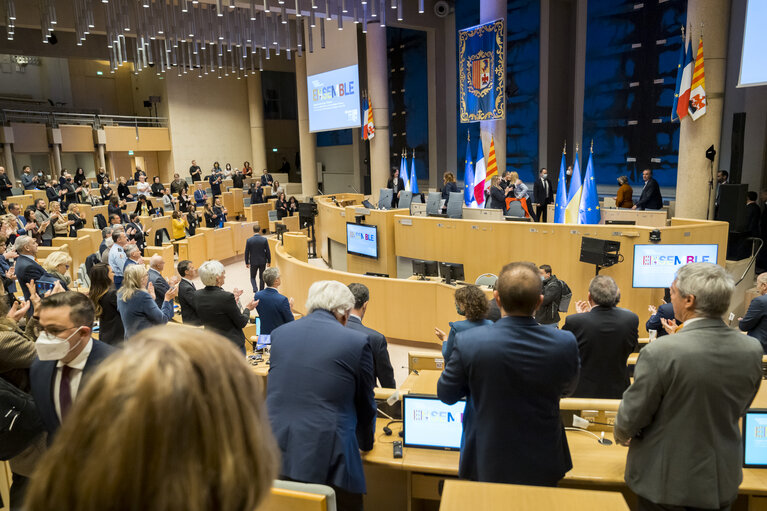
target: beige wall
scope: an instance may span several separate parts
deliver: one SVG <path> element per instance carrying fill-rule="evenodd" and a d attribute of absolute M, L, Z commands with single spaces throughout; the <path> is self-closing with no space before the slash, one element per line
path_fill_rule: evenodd
<path fill-rule="evenodd" d="M 111 73 L 108 61 L 91 60 L 71 58 L 69 62 L 69 78 L 71 83 L 73 107 L 77 109 L 97 110 L 104 114 L 133 115 L 134 111 L 131 82 L 132 65 L 122 66 L 115 73 Z M 145 109 L 141 114 L 146 115 Z"/>
<path fill-rule="evenodd" d="M 169 74 L 164 81 L 167 89 L 170 135 L 173 149 L 172 158 L 173 168 L 186 178 L 191 160 L 195 159 L 204 173 L 210 170 L 214 161 L 219 161 L 223 169 L 226 162 L 230 162 L 233 167 L 241 167 L 243 161 L 251 160 L 251 149 L 248 100 L 246 81 L 229 78 L 220 78 L 210 75 L 199 78 L 188 75 L 178 76 Z M 171 176 L 174 169 L 170 169 Z"/>

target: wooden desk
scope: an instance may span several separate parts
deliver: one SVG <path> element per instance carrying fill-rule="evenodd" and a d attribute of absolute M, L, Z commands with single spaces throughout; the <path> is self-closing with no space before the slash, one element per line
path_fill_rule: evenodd
<path fill-rule="evenodd" d="M 615 492 L 540 487 L 519 485 L 485 483 L 457 480 L 449 480 L 445 482 L 439 511 L 464 511 L 468 509 L 480 509 L 484 511 L 495 511 L 508 510 L 512 502 L 514 510 L 525 511 L 536 511 L 544 509 L 567 509 L 571 511 L 593 511 L 593 509 L 622 511 L 630 510 L 621 493 Z"/>
<path fill-rule="evenodd" d="M 188 237 L 183 240 L 174 243 L 179 245 L 179 260 L 191 260 L 197 268 L 208 259 L 207 252 L 207 240 L 204 233 L 198 233 L 194 236 Z"/>
<path fill-rule="evenodd" d="M 138 216 L 145 229 L 152 229 L 146 237 L 146 246 L 155 246 L 155 234 L 161 229 L 166 229 L 169 237 L 172 237 L 172 230 L 171 217 L 168 215 L 164 215 L 159 217 L 155 216 Z"/>
<path fill-rule="evenodd" d="M 231 226 L 217 229 L 207 228 L 199 228 L 196 230 L 205 236 L 207 251 L 207 258 L 222 261 L 235 256 L 233 241 L 233 235 Z"/>
<path fill-rule="evenodd" d="M 634 221 L 636 226 L 653 227 L 665 227 L 667 224 L 668 212 L 663 210 L 636 210 L 620 208 L 606 209 L 601 209 L 601 219 L 600 224 L 606 224 L 607 220 L 616 221 Z M 619 225 L 615 227 L 625 227 Z"/>
<path fill-rule="evenodd" d="M 253 228 L 256 222 L 239 222 L 231 221 L 229 222 L 225 222 L 224 226 L 232 229 L 232 240 L 234 251 L 231 255 L 239 255 L 244 254 L 245 246 L 247 239 L 254 235 Z"/>
<path fill-rule="evenodd" d="M 274 209 L 272 204 L 263 203 L 261 204 L 254 204 L 246 208 L 245 209 L 245 217 L 248 222 L 258 222 L 261 229 L 263 230 L 269 228 L 268 212 Z"/>
<path fill-rule="evenodd" d="M 293 216 L 284 217 L 283 219 L 275 221 L 268 221 L 268 225 L 269 231 L 273 233 L 276 232 L 275 224 L 279 222 L 285 224 L 288 229 L 288 232 L 300 232 L 300 222 L 299 217 L 297 214 Z"/>

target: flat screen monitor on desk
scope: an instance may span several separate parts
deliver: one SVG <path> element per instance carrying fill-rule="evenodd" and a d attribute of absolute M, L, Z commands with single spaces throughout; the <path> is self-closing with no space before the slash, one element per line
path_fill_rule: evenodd
<path fill-rule="evenodd" d="M 692 262 L 707 262 L 716 264 L 718 256 L 718 244 L 671 244 L 667 245 L 655 244 L 634 245 L 633 272 L 633 288 L 669 288 L 674 279 L 676 272 L 680 267 Z"/>
<path fill-rule="evenodd" d="M 347 222 L 347 253 L 354 255 L 378 259 L 377 231 L 377 227 L 374 225 L 359 224 Z"/>
<path fill-rule="evenodd" d="M 744 455 L 744 467 L 751 468 L 767 468 L 767 409 L 749 409 L 743 419 L 742 423 L 743 433 L 742 432 Z"/>
<path fill-rule="evenodd" d="M 416 260 L 412 260 L 412 268 L 413 274 L 419 276 L 419 280 L 425 280 L 425 277 L 438 277 L 438 265 L 436 261 Z"/>
<path fill-rule="evenodd" d="M 439 264 L 440 276 L 444 279 L 446 284 L 452 284 L 456 281 L 461 281 L 465 279 L 464 272 L 464 268 L 462 264 L 454 263 L 440 262 Z"/>
<path fill-rule="evenodd" d="M 462 431 L 462 422 L 466 401 L 462 400 L 452 405 L 448 405 L 442 402 L 435 396 L 409 395 L 403 396 L 403 447 L 410 447 L 449 450 L 459 450 L 461 445 Z"/>

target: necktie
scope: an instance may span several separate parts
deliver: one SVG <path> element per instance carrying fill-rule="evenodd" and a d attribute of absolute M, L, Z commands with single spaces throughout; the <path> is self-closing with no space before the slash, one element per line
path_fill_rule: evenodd
<path fill-rule="evenodd" d="M 542 180 L 544 187 L 545 197 L 549 196 L 548 195 L 548 185 L 546 179 L 542 179 Z"/>
<path fill-rule="evenodd" d="M 62 366 L 61 382 L 59 392 L 59 398 L 61 417 L 62 421 L 68 413 L 72 405 L 71 388 L 71 372 L 72 368 L 66 365 Z"/>

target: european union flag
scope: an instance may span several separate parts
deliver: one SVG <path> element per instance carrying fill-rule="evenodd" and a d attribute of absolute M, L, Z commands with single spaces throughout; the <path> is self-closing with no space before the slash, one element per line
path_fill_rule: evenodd
<path fill-rule="evenodd" d="M 419 193 L 419 189 L 418 186 L 416 172 L 415 163 L 414 150 L 411 157 L 411 167 L 410 182 L 411 190 L 414 195 Z"/>
<path fill-rule="evenodd" d="M 567 198 L 567 203 L 565 215 L 565 223 L 572 224 L 578 224 L 578 214 L 582 192 L 582 185 L 578 154 L 577 146 L 576 145 L 575 161 L 574 159 L 573 172 L 570 181 Z"/>
<path fill-rule="evenodd" d="M 460 119 L 462 123 L 505 118 L 505 85 L 504 44 L 505 38 L 504 19 L 500 19 L 459 31 L 459 75 Z"/>
<path fill-rule="evenodd" d="M 555 202 L 555 212 L 554 223 L 564 223 L 565 217 L 565 213 L 567 202 L 566 171 L 566 154 L 563 150 L 561 161 L 557 187 L 557 192 Z"/>
<path fill-rule="evenodd" d="M 580 224 L 598 224 L 601 219 L 601 214 L 596 184 L 594 176 L 593 159 L 593 150 L 590 154 L 584 179 L 583 188 L 580 204 L 578 222 Z"/>
<path fill-rule="evenodd" d="M 474 189 L 473 185 L 474 179 L 474 175 L 473 164 L 470 146 L 470 140 L 467 139 L 465 162 L 464 187 L 464 198 L 466 206 L 470 206 L 474 198 Z"/>

